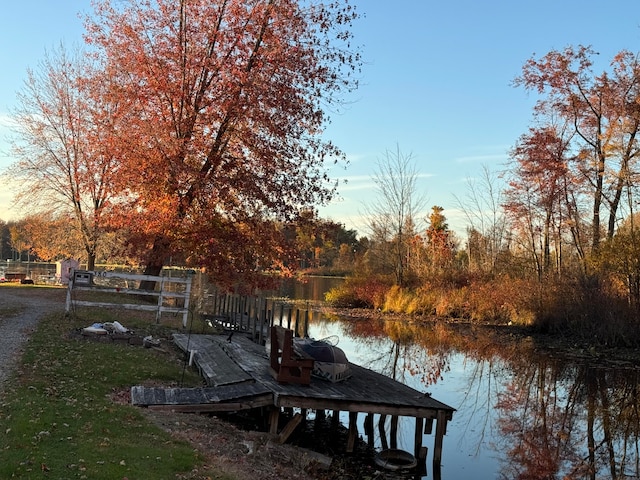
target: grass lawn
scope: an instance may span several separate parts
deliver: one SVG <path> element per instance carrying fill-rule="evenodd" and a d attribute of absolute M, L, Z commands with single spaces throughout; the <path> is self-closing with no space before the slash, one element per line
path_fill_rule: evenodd
<path fill-rule="evenodd" d="M 134 385 L 154 383 L 164 385 L 201 385 L 201 378 L 194 372 L 186 368 L 169 341 L 163 342 L 163 350 L 146 348 L 125 343 L 89 340 L 78 333 L 79 328 L 98 322 L 118 320 L 127 327 L 144 335 L 164 336 L 179 328 L 179 319 L 172 325 L 155 325 L 152 315 L 101 309 L 97 312 L 80 311 L 67 318 L 63 312 L 49 314 L 42 320 L 26 345 L 23 357 L 15 375 L 8 380 L 0 397 L 0 478 L 109 479 L 152 479 L 193 478 L 189 473 L 196 467 L 202 467 L 202 459 L 189 444 L 176 440 L 146 420 L 138 408 L 113 400 Z M 198 478 L 231 478 L 221 473 L 200 469 Z M 16 314 L 15 308 L 0 310 L 0 321 Z"/>

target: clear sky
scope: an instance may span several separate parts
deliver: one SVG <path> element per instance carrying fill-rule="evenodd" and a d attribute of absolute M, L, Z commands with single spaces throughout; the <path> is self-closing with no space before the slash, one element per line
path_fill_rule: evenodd
<path fill-rule="evenodd" d="M 455 196 L 464 197 L 468 179 L 479 176 L 484 167 L 496 172 L 504 167 L 510 149 L 530 125 L 534 96 L 511 84 L 528 58 L 571 45 L 592 45 L 602 63 L 596 71 L 604 71 L 615 54 L 624 49 L 640 53 L 640 2 L 636 0 L 545 0 L 529 1 L 507 0 L 453 0 L 436 2 L 428 0 L 351 0 L 364 16 L 355 25 L 356 42 L 362 45 L 365 62 L 360 88 L 343 111 L 332 113 L 333 121 L 325 134 L 347 153 L 350 163 L 347 169 L 334 171 L 334 176 L 349 180 L 340 190 L 340 200 L 320 210 L 322 215 L 365 233 L 360 216 L 375 190 L 371 180 L 377 160 L 399 147 L 403 153 L 412 155 L 420 175 L 419 193 L 426 195 L 428 208 L 436 204 L 442 206 L 451 226 L 462 232 L 465 224 L 456 208 Z M 15 102 L 15 93 L 21 88 L 27 67 L 36 67 L 45 51 L 63 42 L 68 46 L 81 42 L 82 25 L 76 14 L 91 11 L 90 0 L 22 0 L 18 2 L 3 1 L 0 26 L 0 168 L 11 162 L 3 137 L 7 135 L 6 118 Z M 20 215 L 10 208 L 10 185 L 0 184 L 0 218 L 6 220 Z"/>

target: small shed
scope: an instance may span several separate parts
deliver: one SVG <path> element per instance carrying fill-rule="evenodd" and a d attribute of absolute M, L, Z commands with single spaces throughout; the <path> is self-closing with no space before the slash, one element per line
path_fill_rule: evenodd
<path fill-rule="evenodd" d="M 69 285 L 70 276 L 72 271 L 79 269 L 79 261 L 75 259 L 68 259 L 64 260 L 56 261 L 56 278 L 58 283 L 65 285 Z"/>

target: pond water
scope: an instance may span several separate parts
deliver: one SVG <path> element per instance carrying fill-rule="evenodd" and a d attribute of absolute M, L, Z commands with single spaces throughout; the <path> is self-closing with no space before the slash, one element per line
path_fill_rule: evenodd
<path fill-rule="evenodd" d="M 392 321 L 380 316 L 374 319 L 349 320 L 314 316 L 310 326 L 310 336 L 317 338 L 334 337 L 351 361 L 389 376 L 456 408 L 444 439 L 441 478 L 447 480 L 476 478 L 569 479 L 597 479 L 640 478 L 640 368 L 631 361 L 605 362 L 588 351 L 573 351 L 570 355 L 530 337 L 511 337 L 508 333 L 469 327 L 450 327 L 446 325 L 418 326 L 405 321 Z M 414 421 L 408 418 L 400 418 L 398 447 L 413 452 Z M 429 447 L 426 480 L 430 475 L 433 435 L 425 435 L 423 444 Z"/>

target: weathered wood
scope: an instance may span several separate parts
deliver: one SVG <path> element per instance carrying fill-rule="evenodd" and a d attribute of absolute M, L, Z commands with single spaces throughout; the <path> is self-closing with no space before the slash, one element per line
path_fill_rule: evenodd
<path fill-rule="evenodd" d="M 442 451 L 443 445 L 443 438 L 446 431 L 447 416 L 445 411 L 439 411 L 437 415 L 436 432 L 434 444 L 434 452 L 433 463 L 434 469 L 439 468 L 441 464 Z"/>
<path fill-rule="evenodd" d="M 120 308 L 144 311 L 156 311 L 156 322 L 160 321 L 162 313 L 182 313 L 184 326 L 186 327 L 191 293 L 191 275 L 186 278 L 132 274 L 120 272 L 74 270 L 70 275 L 64 311 L 69 312 L 72 305 L 105 308 Z M 83 301 L 71 298 L 74 291 L 96 291 L 115 294 L 153 296 L 157 296 L 156 305 L 109 302 L 101 302 Z M 124 288 L 114 288 L 94 284 L 92 280 L 101 279 L 110 279 L 113 278 L 143 282 L 159 283 L 160 287 L 158 291 Z M 185 284 L 185 292 L 167 291 L 163 286 L 168 283 Z M 172 307 L 164 305 L 164 298 L 184 299 L 182 307 Z M 87 281 L 75 282 L 76 274 L 83 275 Z"/>
<path fill-rule="evenodd" d="M 389 448 L 384 424 L 388 415 L 392 417 L 392 438 L 396 437 L 398 416 L 405 416 L 419 419 L 420 439 L 422 438 L 422 429 L 427 430 L 437 418 L 434 454 L 434 465 L 441 462 L 443 437 L 446 430 L 446 422 L 450 420 L 455 409 L 425 394 L 370 370 L 352 364 L 352 377 L 345 382 L 332 383 L 314 379 L 309 385 L 283 384 L 276 381 L 269 372 L 270 361 L 263 346 L 256 344 L 239 332 L 228 342 L 226 336 L 216 335 L 201 335 L 207 339 L 201 342 L 196 334 L 190 337 L 189 344 L 204 348 L 219 348 L 242 370 L 252 378 L 254 385 L 259 385 L 272 395 L 272 412 L 270 416 L 270 432 L 277 433 L 280 408 L 313 409 L 317 411 L 333 410 L 332 423 L 338 421 L 339 411 L 347 411 L 350 415 L 350 421 L 360 413 L 380 415 L 378 426 L 383 449 Z M 237 383 L 227 387 L 245 388 L 253 383 Z M 187 338 L 182 338 L 177 344 L 186 349 Z M 241 405 L 243 401 L 241 397 L 232 401 Z M 358 428 L 353 423 L 351 434 Z M 418 441 L 416 452 L 423 446 Z M 258 402 L 264 399 L 260 398 L 251 401 Z M 419 435 L 416 431 L 416 442 Z M 229 399 L 226 404 L 232 403 Z"/>
<path fill-rule="evenodd" d="M 173 337 L 176 344 L 186 352 L 195 351 L 194 359 L 195 363 L 208 386 L 217 386 L 247 382 L 254 382 L 253 377 L 239 366 L 226 352 L 222 347 L 221 343 L 212 340 L 211 336 L 176 334 Z"/>
<path fill-rule="evenodd" d="M 280 408 L 273 408 L 270 413 L 269 418 L 270 433 L 274 435 L 277 434 L 280 414 Z"/>
<path fill-rule="evenodd" d="M 334 410 L 332 411 L 331 424 L 331 428 L 335 430 L 339 425 L 340 412 L 338 410 Z"/>
<path fill-rule="evenodd" d="M 386 433 L 385 422 L 386 424 L 386 414 L 381 414 L 379 418 L 378 427 L 381 444 L 383 450 L 387 450 L 389 448 Z"/>
<path fill-rule="evenodd" d="M 393 415 L 391 419 L 390 434 L 390 447 L 393 449 L 397 449 L 398 441 L 397 443 L 398 425 L 398 417 L 397 415 Z"/>
<path fill-rule="evenodd" d="M 315 361 L 311 358 L 305 358 L 293 350 L 293 332 L 281 326 L 273 325 L 271 330 L 270 372 L 277 382 L 282 383 L 288 383 L 304 385 L 309 385 L 311 380 L 311 372 Z"/>
<path fill-rule="evenodd" d="M 131 388 L 131 399 L 132 405 L 147 407 L 151 409 L 187 412 L 221 412 L 247 410 L 273 405 L 273 394 L 263 386 L 255 383 L 250 384 L 234 385 L 219 387 L 187 388 L 168 388 L 135 386 Z"/>
<path fill-rule="evenodd" d="M 186 413 L 215 413 L 234 412 L 254 409 L 272 405 L 273 399 L 271 395 L 266 395 L 252 400 L 247 399 L 239 402 L 211 403 L 197 404 L 150 405 L 146 407 L 152 410 L 156 410 L 177 412 Z"/>
<path fill-rule="evenodd" d="M 374 446 L 374 437 L 373 414 L 370 413 L 366 415 L 364 422 L 364 430 L 367 437 L 367 442 L 370 448 Z"/>
<path fill-rule="evenodd" d="M 297 427 L 303 420 L 303 415 L 300 413 L 296 413 L 286 425 L 278 436 L 278 443 L 284 444 Z"/>
<path fill-rule="evenodd" d="M 419 417 L 415 417 L 415 424 L 414 447 L 414 454 L 417 460 L 419 458 L 422 447 L 423 437 L 423 427 L 424 419 Z"/>
<path fill-rule="evenodd" d="M 346 449 L 347 453 L 353 453 L 355 446 L 355 441 L 357 437 L 357 412 L 349 412 L 349 423 L 348 432 L 347 447 Z"/>
<path fill-rule="evenodd" d="M 433 420 L 432 418 L 429 418 L 425 419 L 425 426 L 424 433 L 428 435 L 429 435 L 432 433 L 433 425 Z"/>
<path fill-rule="evenodd" d="M 418 465 L 417 466 L 417 472 L 420 478 L 428 476 L 427 475 L 426 459 L 428 454 L 428 449 L 426 446 L 422 446 L 419 451 L 416 457 Z"/>

